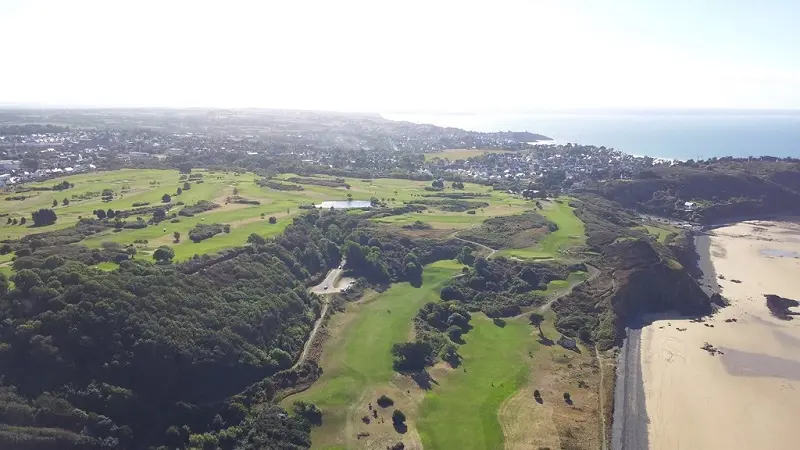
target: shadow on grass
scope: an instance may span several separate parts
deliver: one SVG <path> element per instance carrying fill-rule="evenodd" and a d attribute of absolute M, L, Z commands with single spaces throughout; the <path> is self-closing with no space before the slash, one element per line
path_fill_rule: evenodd
<path fill-rule="evenodd" d="M 408 430 L 408 428 L 406 424 L 402 422 L 393 422 L 393 426 L 396 432 L 401 434 L 405 434 Z"/>
<path fill-rule="evenodd" d="M 421 389 L 426 390 L 430 390 L 434 384 L 436 385 L 440 384 L 436 380 L 432 378 L 426 370 L 420 371 L 407 373 L 412 379 Z"/>
<path fill-rule="evenodd" d="M 495 325 L 501 328 L 505 327 L 507 323 L 506 321 L 500 318 L 494 318 L 493 321 L 494 325 Z"/>

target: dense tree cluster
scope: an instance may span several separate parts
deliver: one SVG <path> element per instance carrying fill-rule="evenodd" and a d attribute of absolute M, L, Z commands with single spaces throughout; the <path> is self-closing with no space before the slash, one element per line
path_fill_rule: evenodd
<path fill-rule="evenodd" d="M 473 266 L 461 277 L 454 279 L 441 290 L 441 300 L 459 302 L 472 311 L 483 311 L 490 317 L 506 317 L 519 314 L 522 307 L 540 303 L 543 299 L 539 291 L 546 289 L 550 281 L 567 278 L 570 272 L 587 269 L 583 264 L 568 266 L 557 262 L 539 263 L 531 263 L 508 259 L 501 257 L 489 260 L 479 257 L 474 260 Z"/>
<path fill-rule="evenodd" d="M 178 215 L 189 217 L 191 217 L 197 214 L 215 209 L 221 206 L 217 204 L 206 200 L 201 200 L 196 203 L 197 204 L 186 206 L 179 211 Z"/>
<path fill-rule="evenodd" d="M 13 278 L 15 288 L 0 299 L 0 312 L 5 319 L 0 326 L 0 371 L 8 393 L 3 411 L 30 411 L 24 414 L 0 414 L 0 422 L 19 427 L 12 433 L 0 434 L 0 447 L 18 448 L 18 443 L 40 439 L 44 448 L 122 448 L 161 443 L 169 445 L 185 442 L 191 432 L 196 433 L 209 426 L 196 404 L 223 399 L 251 383 L 290 366 L 294 357 L 301 349 L 319 306 L 317 299 L 307 294 L 303 284 L 307 270 L 292 271 L 301 264 L 288 252 L 270 244 L 242 252 L 232 258 L 202 268 L 201 273 L 185 274 L 168 266 L 161 268 L 142 261 L 122 262 L 119 271 L 104 272 L 52 255 L 26 269 L 18 270 Z M 221 414 L 226 422 L 238 424 L 245 415 L 225 410 Z M 41 427 L 53 428 L 59 436 L 42 437 Z M 43 395 L 50 395 L 56 400 L 45 400 Z"/>
<path fill-rule="evenodd" d="M 222 233 L 226 233 L 230 232 L 230 225 L 226 224 L 218 224 L 220 223 L 208 224 L 201 223 L 194 226 L 188 233 L 189 239 L 196 243 Z"/>

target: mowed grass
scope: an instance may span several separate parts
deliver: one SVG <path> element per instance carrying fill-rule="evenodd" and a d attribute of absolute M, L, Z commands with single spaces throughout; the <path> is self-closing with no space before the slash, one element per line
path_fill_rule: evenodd
<path fill-rule="evenodd" d="M 543 204 L 543 209 L 537 212 L 558 225 L 558 230 L 548 234 L 535 246 L 521 249 L 506 249 L 499 251 L 498 255 L 510 256 L 525 259 L 538 259 L 557 258 L 560 252 L 566 249 L 584 244 L 586 239 L 584 224 L 574 213 L 574 208 L 570 206 L 568 197 L 562 197 L 555 201 L 551 201 Z"/>
<path fill-rule="evenodd" d="M 526 382 L 530 370 L 528 353 L 538 350 L 540 346 L 533 334 L 533 328 L 523 319 L 509 319 L 502 328 L 481 314 L 474 314 L 471 324 L 474 328 L 464 335 L 465 344 L 458 351 L 463 356 L 462 365 L 452 371 L 448 375 L 437 380 L 439 384 L 427 393 L 421 406 L 417 427 L 425 449 L 484 449 L 491 450 L 503 448 L 504 436 L 498 417 L 498 410 L 503 401 L 512 395 Z"/>
<path fill-rule="evenodd" d="M 364 302 L 349 305 L 346 313 L 337 319 L 347 319 L 340 329 L 333 331 L 334 337 L 326 343 L 322 361 L 324 372 L 320 379 L 308 390 L 283 400 L 284 407 L 300 400 L 315 403 L 323 411 L 323 425 L 312 432 L 313 448 L 332 448 L 356 437 L 346 435 L 349 423 L 358 420 L 360 416 L 354 417 L 352 407 L 375 386 L 388 384 L 395 374 L 392 365 L 391 347 L 395 343 L 408 341 L 412 327 L 412 319 L 425 303 L 438 300 L 441 286 L 460 270 L 461 265 L 453 261 L 440 261 L 424 267 L 422 287 L 416 289 L 408 283 L 397 283 L 386 291 Z"/>
<path fill-rule="evenodd" d="M 443 151 L 434 153 L 429 153 L 425 154 L 425 160 L 428 161 L 435 158 L 446 159 L 453 161 L 461 159 L 464 160 L 473 157 L 493 153 L 514 153 L 513 151 L 497 149 L 448 149 Z"/>
<path fill-rule="evenodd" d="M 642 226 L 645 231 L 651 235 L 656 237 L 659 242 L 664 243 L 668 235 L 672 233 L 676 233 L 679 231 L 677 228 L 666 225 L 660 225 L 658 226 L 646 224 Z"/>

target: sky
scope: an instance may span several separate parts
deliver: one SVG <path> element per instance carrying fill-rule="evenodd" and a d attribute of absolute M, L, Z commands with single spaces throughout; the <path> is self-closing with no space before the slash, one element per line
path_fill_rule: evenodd
<path fill-rule="evenodd" d="M 321 0 L 204 1 L 200 0 L 0 0 L 0 105 L 64 106 L 249 107 L 398 112 L 514 112 L 542 109 L 625 108 L 800 109 L 800 0 L 494 0 L 490 1 L 454 0 Z"/>

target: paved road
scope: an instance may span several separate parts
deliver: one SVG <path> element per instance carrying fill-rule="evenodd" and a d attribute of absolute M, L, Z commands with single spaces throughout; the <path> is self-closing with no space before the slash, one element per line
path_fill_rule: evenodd
<path fill-rule="evenodd" d="M 617 374 L 614 401 L 614 408 L 611 450 L 648 450 L 648 418 L 645 406 L 645 398 L 641 371 L 640 348 L 640 329 L 627 329 L 627 338 L 621 350 L 617 368 Z"/>
<path fill-rule="evenodd" d="M 317 285 L 309 289 L 309 291 L 322 296 L 323 305 L 318 319 L 317 319 L 298 359 L 291 369 L 293 369 L 299 366 L 306 358 L 316 335 L 323 321 L 327 314 L 329 306 L 329 294 L 337 293 L 343 291 L 349 284 L 340 282 L 343 269 L 336 268 L 329 271 L 324 280 Z M 344 259 L 339 267 L 344 267 L 346 262 Z M 328 286 L 327 290 L 324 286 Z"/>

